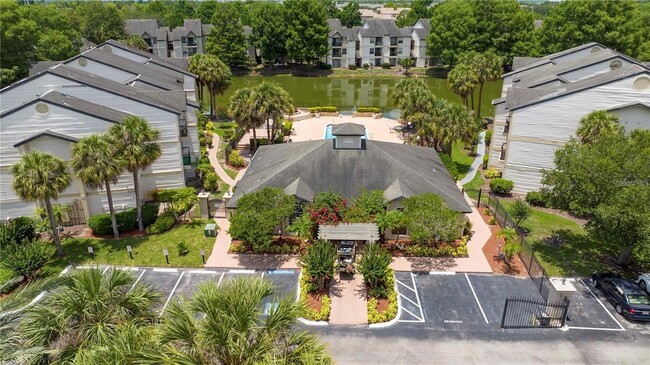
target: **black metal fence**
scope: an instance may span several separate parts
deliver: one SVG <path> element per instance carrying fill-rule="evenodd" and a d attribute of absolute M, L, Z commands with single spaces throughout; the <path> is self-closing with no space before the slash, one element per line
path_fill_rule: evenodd
<path fill-rule="evenodd" d="M 238 127 L 235 131 L 232 137 L 228 143 L 225 148 L 225 159 L 228 164 L 229 162 L 230 154 L 236 147 L 239 142 L 246 132 L 246 130 L 240 127 Z"/>
<path fill-rule="evenodd" d="M 493 216 L 502 227 L 513 227 L 518 233 L 522 249 L 519 255 L 527 270 L 530 277 L 545 300 L 548 300 L 548 296 L 551 284 L 548 276 L 545 270 L 535 255 L 534 248 L 527 239 L 525 230 L 516 224 L 506 209 L 500 202 L 498 197 L 484 190 L 469 191 L 465 191 L 473 199 L 477 207 L 484 207 L 490 210 Z"/>
<path fill-rule="evenodd" d="M 565 299 L 559 302 L 549 302 L 540 299 L 521 297 L 515 297 L 511 298 L 507 298 L 505 304 L 501 324 L 501 328 L 559 328 L 564 326 L 569 306 L 569 299 Z"/>

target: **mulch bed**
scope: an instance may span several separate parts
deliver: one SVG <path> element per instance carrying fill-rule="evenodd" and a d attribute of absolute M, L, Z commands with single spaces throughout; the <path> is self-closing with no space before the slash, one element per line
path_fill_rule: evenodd
<path fill-rule="evenodd" d="M 377 298 L 377 312 L 380 313 L 388 309 L 390 302 L 388 298 L 383 297 L 381 298 Z"/>
<path fill-rule="evenodd" d="M 322 299 L 321 301 L 322 296 L 329 296 L 329 289 L 330 288 L 326 287 L 322 290 L 307 293 L 306 303 L 309 308 L 317 312 L 320 312 L 322 307 Z"/>
<path fill-rule="evenodd" d="M 407 254 L 406 250 L 402 250 L 397 247 L 397 240 L 391 239 L 381 241 L 381 246 L 389 252 L 394 257 L 423 257 L 421 256 L 415 256 Z M 447 243 L 441 243 L 438 247 L 451 246 L 455 248 L 461 245 L 462 240 L 458 239 L 453 244 Z M 414 244 L 411 241 L 407 239 L 399 239 L 400 246 L 405 248 Z M 439 257 L 452 257 L 450 256 L 436 256 Z M 357 252 L 361 251 L 358 248 Z"/>
<path fill-rule="evenodd" d="M 527 272 L 525 267 L 519 256 L 520 255 L 514 255 L 509 266 L 504 260 L 499 258 L 498 251 L 498 246 L 501 242 L 503 250 L 503 239 L 495 235 L 502 229 L 497 223 L 496 225 L 490 225 L 490 229 L 492 234 L 488 241 L 485 245 L 482 250 L 492 269 L 493 273 L 518 276 L 526 276 Z M 486 216 L 485 212 L 488 208 L 480 208 L 478 209 L 487 225 L 489 223 L 491 216 Z"/>

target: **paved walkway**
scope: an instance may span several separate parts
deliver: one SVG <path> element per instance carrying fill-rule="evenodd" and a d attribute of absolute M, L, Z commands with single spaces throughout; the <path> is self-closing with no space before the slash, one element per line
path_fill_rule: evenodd
<path fill-rule="evenodd" d="M 475 159 L 471 165 L 469 170 L 465 177 L 459 181 L 459 185 L 462 186 L 468 183 L 473 180 L 479 168 L 483 162 L 483 157 L 485 153 L 485 139 L 486 131 L 482 131 L 479 136 L 479 141 L 477 147 L 477 154 Z"/>
<path fill-rule="evenodd" d="M 234 186 L 235 182 L 226 172 L 219 162 L 217 156 L 218 148 L 220 141 L 219 135 L 215 132 L 213 135 L 213 141 L 212 148 L 208 150 L 208 157 L 210 162 L 220 179 L 230 186 Z"/>
<path fill-rule="evenodd" d="M 347 277 L 343 278 L 330 288 L 331 306 L 331 310 L 329 324 L 344 324 L 348 325 L 355 324 L 367 325 L 367 305 L 365 287 L 361 274 L 355 274 L 353 278 Z"/>

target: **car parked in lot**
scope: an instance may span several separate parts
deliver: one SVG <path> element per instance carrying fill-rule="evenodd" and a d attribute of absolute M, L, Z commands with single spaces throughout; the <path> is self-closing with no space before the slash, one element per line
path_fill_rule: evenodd
<path fill-rule="evenodd" d="M 645 290 L 646 292 L 650 293 L 650 290 L 648 289 L 648 285 L 650 285 L 650 273 L 644 273 L 638 276 L 637 282 L 641 288 Z"/>
<path fill-rule="evenodd" d="M 650 297 L 633 281 L 625 279 L 619 275 L 607 271 L 602 273 L 595 273 L 591 276 L 595 287 L 601 289 L 607 298 L 614 306 L 616 312 L 632 320 L 641 321 L 650 321 Z"/>

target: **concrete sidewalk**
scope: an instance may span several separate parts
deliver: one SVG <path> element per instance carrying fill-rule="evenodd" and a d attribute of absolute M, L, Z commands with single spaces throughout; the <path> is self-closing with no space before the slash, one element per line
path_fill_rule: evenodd
<path fill-rule="evenodd" d="M 342 324 L 349 325 L 358 324 L 363 325 L 367 324 L 367 304 L 365 286 L 363 282 L 363 278 L 361 274 L 357 274 L 352 277 L 344 277 L 337 281 L 335 285 L 330 288 L 331 306 L 331 310 L 329 324 Z"/>

